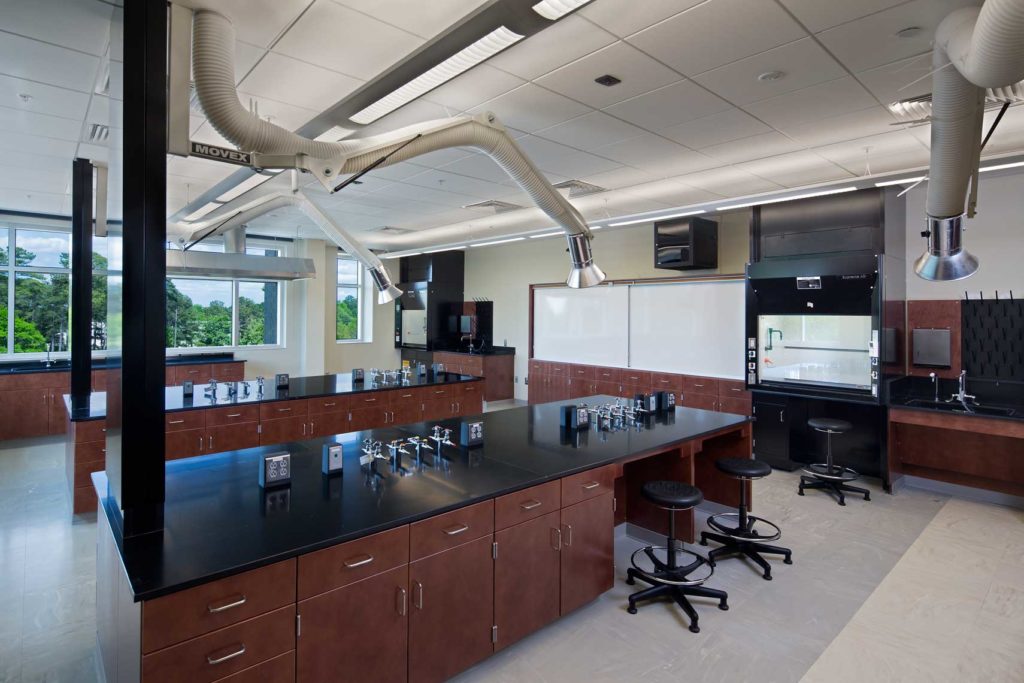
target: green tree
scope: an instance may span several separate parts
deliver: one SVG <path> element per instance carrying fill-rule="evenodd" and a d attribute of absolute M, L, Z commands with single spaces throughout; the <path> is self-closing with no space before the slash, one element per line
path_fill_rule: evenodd
<path fill-rule="evenodd" d="M 238 300 L 239 332 L 239 345 L 259 345 L 265 343 L 265 312 L 263 303 L 254 301 L 248 297 L 240 296 Z"/>
<path fill-rule="evenodd" d="M 356 297 L 349 295 L 337 302 L 336 313 L 336 339 L 341 340 L 356 339 L 358 336 L 358 302 Z"/>

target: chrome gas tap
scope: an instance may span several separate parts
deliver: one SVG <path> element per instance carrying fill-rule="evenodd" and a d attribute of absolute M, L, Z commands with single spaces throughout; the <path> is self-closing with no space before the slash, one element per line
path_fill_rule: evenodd
<path fill-rule="evenodd" d="M 947 400 L 947 404 L 955 401 L 960 403 L 966 410 L 971 411 L 971 407 L 968 402 L 973 402 L 977 397 L 966 393 L 966 371 L 962 370 L 959 376 L 959 381 L 958 392 L 952 395 L 950 399 Z"/>
<path fill-rule="evenodd" d="M 453 430 L 449 428 L 444 429 L 442 445 L 457 446 L 450 439 Z"/>
<path fill-rule="evenodd" d="M 264 393 L 264 376 L 257 376 L 256 380 L 257 384 L 257 392 L 258 396 L 262 396 Z"/>
<path fill-rule="evenodd" d="M 403 440 L 399 439 L 395 439 L 387 444 L 387 448 L 389 449 L 392 462 L 396 467 L 401 468 L 401 455 L 407 455 L 410 453 L 403 448 Z"/>
<path fill-rule="evenodd" d="M 242 382 L 243 397 L 248 397 L 250 394 L 250 382 L 244 379 Z"/>
<path fill-rule="evenodd" d="M 428 438 L 436 443 L 438 452 L 440 452 L 444 440 L 442 436 L 442 429 L 440 425 L 435 425 L 432 427 L 432 431 Z"/>

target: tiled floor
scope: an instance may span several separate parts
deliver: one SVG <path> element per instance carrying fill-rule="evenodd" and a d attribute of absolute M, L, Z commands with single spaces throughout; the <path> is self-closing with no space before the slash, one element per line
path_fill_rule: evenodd
<path fill-rule="evenodd" d="M 869 503 L 852 497 L 844 509 L 823 494 L 795 495 L 795 475 L 778 472 L 754 485 L 757 513 L 778 523 L 785 533 L 781 542 L 794 550 L 794 566 L 777 565 L 770 583 L 739 559 L 721 563 L 710 585 L 730 591 L 730 610 L 722 613 L 712 603 L 699 605 L 702 633 L 690 634 L 673 606 L 661 603 L 644 606 L 636 616 L 625 613 L 625 597 L 632 588 L 621 581 L 599 600 L 502 652 L 456 679 L 461 683 L 508 681 L 545 683 L 643 681 L 834 681 L 1024 680 L 1024 513 L 911 489 L 892 497 L 876 491 Z M 93 683 L 95 523 L 89 518 L 70 521 L 64 495 L 63 442 L 52 440 L 0 444 L 0 683 L 48 681 Z M 621 535 L 616 544 L 620 578 L 637 541 Z"/>

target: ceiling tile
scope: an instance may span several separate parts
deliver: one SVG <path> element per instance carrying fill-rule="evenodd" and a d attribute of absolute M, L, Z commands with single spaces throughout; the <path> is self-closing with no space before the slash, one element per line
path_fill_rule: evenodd
<path fill-rule="evenodd" d="M 70 163 L 76 151 L 76 142 L 72 140 L 38 136 L 10 129 L 0 124 L 0 149 L 6 152 L 25 153 L 58 157 Z"/>
<path fill-rule="evenodd" d="M 664 129 L 662 134 L 691 148 L 698 149 L 769 131 L 769 127 L 739 109 L 732 109 Z"/>
<path fill-rule="evenodd" d="M 0 189 L 0 207 L 6 210 L 48 214 L 61 214 L 63 209 L 65 194 L 61 193 L 33 192 L 28 192 L 12 189 Z"/>
<path fill-rule="evenodd" d="M 426 99 L 453 109 L 457 112 L 464 112 L 488 100 L 515 89 L 525 83 L 523 79 L 485 64 L 480 64 L 427 94 Z"/>
<path fill-rule="evenodd" d="M 167 155 L 167 173 L 175 175 L 192 177 L 190 178 L 209 180 L 211 185 L 227 177 L 237 170 L 235 166 L 215 161 L 203 159 L 198 157 L 182 157 Z"/>
<path fill-rule="evenodd" d="M 218 133 L 209 122 L 204 122 L 198 129 L 191 134 L 191 140 L 197 142 L 232 148 L 235 146 Z"/>
<path fill-rule="evenodd" d="M 720 165 L 717 161 L 654 134 L 646 133 L 641 136 L 596 149 L 594 153 L 621 163 L 647 171 L 659 177 L 675 175 Z"/>
<path fill-rule="evenodd" d="M 107 47 L 113 9 L 109 4 L 95 0 L 48 0 L 44 3 L 37 0 L 6 0 L 3 4 L 3 30 L 95 56 L 103 55 Z"/>
<path fill-rule="evenodd" d="M 333 105 L 361 85 L 359 80 L 279 54 L 270 52 L 241 83 L 241 88 L 246 92 L 265 97 L 281 102 L 288 102 L 304 108 L 322 111 Z"/>
<path fill-rule="evenodd" d="M 932 88 L 931 69 L 931 52 L 918 56 L 884 65 L 876 68 L 858 73 L 856 78 L 879 100 L 885 104 L 930 93 Z"/>
<path fill-rule="evenodd" d="M 371 80 L 423 44 L 423 38 L 402 30 L 330 0 L 316 0 L 312 7 L 298 20 L 274 46 L 274 52 L 289 56 L 363 80 Z"/>
<path fill-rule="evenodd" d="M 262 57 L 266 54 L 266 49 L 246 43 L 242 41 L 236 40 L 235 47 L 235 78 L 236 84 L 241 82 L 255 66 Z"/>
<path fill-rule="evenodd" d="M 709 92 L 692 81 L 683 80 L 678 82 L 610 106 L 605 109 L 607 113 L 635 124 L 650 131 L 655 131 L 718 112 L 728 110 L 731 106 L 719 97 Z"/>
<path fill-rule="evenodd" d="M 604 188 L 613 189 L 625 188 L 655 180 L 657 176 L 647 171 L 627 166 L 623 166 L 616 169 L 584 175 L 578 179 Z"/>
<path fill-rule="evenodd" d="M 977 4 L 975 0 L 913 0 L 906 3 L 841 25 L 817 34 L 823 45 L 853 72 L 859 72 L 925 52 L 930 52 L 936 27 L 949 13 L 956 9 Z M 918 27 L 922 29 L 917 35 L 907 38 L 897 38 L 897 32 L 906 27 Z"/>
<path fill-rule="evenodd" d="M 808 146 L 819 146 L 842 141 L 856 139 L 901 129 L 893 125 L 897 122 L 885 108 L 876 105 L 872 108 L 814 120 L 803 123 L 779 125 L 778 130 Z"/>
<path fill-rule="evenodd" d="M 618 42 L 560 68 L 536 80 L 539 85 L 596 108 L 602 108 L 678 81 L 681 76 L 624 42 Z M 611 87 L 598 84 L 595 79 L 607 73 L 623 81 Z"/>
<path fill-rule="evenodd" d="M 254 94 L 240 91 L 238 97 L 247 109 L 250 103 L 254 103 L 260 117 L 289 130 L 296 130 L 319 113 L 315 110 L 301 107 L 264 97 Z"/>
<path fill-rule="evenodd" d="M 0 187 L 30 192 L 64 193 L 71 178 L 71 165 L 69 162 L 63 170 L 47 169 L 34 169 L 16 166 L 0 165 Z"/>
<path fill-rule="evenodd" d="M 99 65 L 99 58 L 85 55 L 79 52 L 0 31 L 0 63 L 5 74 L 12 77 L 25 79 L 88 93 L 92 91 Z"/>
<path fill-rule="evenodd" d="M 514 185 L 515 181 L 490 157 L 482 153 L 478 153 L 465 156 L 459 160 L 440 166 L 441 169 L 454 173 L 504 185 Z M 439 167 L 435 164 L 426 164 L 430 167 Z"/>
<path fill-rule="evenodd" d="M 811 38 L 805 38 L 729 64 L 696 76 L 694 80 L 723 98 L 739 106 L 844 76 L 847 72 Z M 782 77 L 775 80 L 760 80 L 758 76 L 771 72 L 781 72 Z"/>
<path fill-rule="evenodd" d="M 373 201 L 376 206 L 385 205 L 382 211 L 386 213 L 387 197 L 392 196 L 405 199 L 409 199 L 437 204 L 454 208 L 462 206 L 475 200 L 474 196 L 455 193 L 440 189 L 436 186 L 430 187 L 402 182 L 394 182 L 387 188 L 375 194 Z"/>
<path fill-rule="evenodd" d="M 89 94 L 2 75 L 0 75 L 0 106 L 12 108 L 26 111 L 79 119 L 84 118 L 89 102 Z M 31 96 L 28 102 L 22 101 L 21 95 Z"/>
<path fill-rule="evenodd" d="M 577 16 L 570 15 L 488 60 L 488 64 L 525 79 L 531 80 L 592 52 L 615 42 L 615 36 Z"/>
<path fill-rule="evenodd" d="M 517 143 L 538 168 L 545 172 L 571 178 L 577 178 L 583 175 L 595 173 L 613 169 L 620 165 L 616 162 L 591 154 L 573 149 L 545 139 L 534 136 L 529 136 L 516 141 Z M 549 177 L 552 182 L 558 182 L 553 180 Z"/>
<path fill-rule="evenodd" d="M 675 181 L 726 197 L 735 197 L 781 189 L 781 185 L 767 180 L 735 167 L 720 168 L 678 177 Z"/>
<path fill-rule="evenodd" d="M 792 12 L 802 24 L 812 32 L 817 32 L 889 8 L 907 0 L 859 0 L 855 2 L 848 0 L 780 0 L 784 6 Z"/>
<path fill-rule="evenodd" d="M 222 14 L 231 20 L 235 28 L 237 38 L 262 47 L 269 47 L 278 36 L 311 4 L 312 0 L 181 0 L 181 4 L 194 8 L 210 9 Z"/>
<path fill-rule="evenodd" d="M 745 105 L 744 109 L 777 129 L 818 119 L 877 106 L 877 101 L 853 77 L 845 77 L 772 98 Z"/>
<path fill-rule="evenodd" d="M 868 160 L 874 172 L 875 158 L 884 155 L 906 154 L 910 157 L 920 153 L 927 155 L 928 149 L 910 132 L 899 130 L 890 132 L 861 138 L 855 141 L 844 142 L 818 147 L 813 150 L 818 155 L 847 168 L 856 168 L 858 173 L 863 173 Z M 869 148 L 869 152 L 865 154 L 865 148 Z"/>
<path fill-rule="evenodd" d="M 401 181 L 426 171 L 429 167 L 406 161 L 400 162 L 375 168 L 371 172 L 375 177 L 387 180 Z"/>
<path fill-rule="evenodd" d="M 420 0 L 389 0 L 385 2 L 378 0 L 335 0 L 340 3 L 424 38 L 431 38 L 440 33 L 487 2 L 487 0 L 431 0 L 427 2 Z"/>
<path fill-rule="evenodd" d="M 492 110 L 503 124 L 528 132 L 532 132 L 553 126 L 590 111 L 589 107 L 531 83 L 528 83 L 519 88 L 489 101 L 470 110 L 474 114 Z"/>
<path fill-rule="evenodd" d="M 655 201 L 668 206 L 683 206 L 717 199 L 719 195 L 697 188 L 676 182 L 670 178 L 662 181 L 650 183 L 641 186 L 629 188 L 623 192 L 644 201 Z M 616 205 L 617 213 L 622 213 L 622 208 Z"/>
<path fill-rule="evenodd" d="M 466 199 L 463 204 L 473 203 L 476 199 L 490 199 L 507 193 L 509 188 L 503 185 L 449 172 L 446 170 L 428 169 L 420 173 L 406 178 L 403 182 L 407 184 L 438 189 L 455 194 L 465 195 Z"/>
<path fill-rule="evenodd" d="M 625 37 L 679 13 L 704 1 L 705 0 L 647 0 L 632 3 L 626 12 L 623 7 L 622 0 L 597 0 L 584 6 L 578 13 L 619 37 Z"/>
<path fill-rule="evenodd" d="M 800 151 L 737 164 L 736 167 L 786 187 L 794 187 L 851 177 L 850 172 L 809 151 Z"/>
<path fill-rule="evenodd" d="M 644 134 L 644 130 L 600 112 L 595 111 L 550 128 L 539 131 L 535 135 L 578 149 L 590 151 L 600 147 Z"/>
<path fill-rule="evenodd" d="M 775 2 L 740 0 L 710 0 L 631 36 L 629 42 L 685 75 L 694 75 L 804 37 L 807 33 Z"/>
<path fill-rule="evenodd" d="M 72 160 L 71 156 L 61 157 L 41 154 L 33 152 L 4 150 L 0 157 L 0 165 L 10 167 L 23 168 L 54 173 L 62 173 L 71 168 Z"/>
<path fill-rule="evenodd" d="M 441 167 L 477 155 L 483 158 L 486 156 L 469 148 L 449 148 L 447 149 L 439 150 L 416 157 L 416 164 L 424 167 L 433 168 Z M 495 163 L 487 158 L 488 163 Z"/>
<path fill-rule="evenodd" d="M 83 124 L 79 121 L 43 114 L 39 114 L 0 107 L 0 131 L 21 135 L 31 135 L 65 140 L 78 141 Z"/>
<path fill-rule="evenodd" d="M 357 136 L 362 137 L 391 132 L 400 128 L 437 119 L 449 118 L 450 112 L 444 106 L 422 99 L 413 101 L 358 131 Z M 358 128 L 357 124 L 346 121 L 342 123 L 342 127 L 354 127 Z"/>
<path fill-rule="evenodd" d="M 798 150 L 803 146 L 778 132 L 772 131 L 703 148 L 701 152 L 724 163 L 731 163 L 752 160 Z"/>

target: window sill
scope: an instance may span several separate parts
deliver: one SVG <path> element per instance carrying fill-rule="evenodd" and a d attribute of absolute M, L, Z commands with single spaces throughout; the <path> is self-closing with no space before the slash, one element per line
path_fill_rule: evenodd
<path fill-rule="evenodd" d="M 371 344 L 373 340 L 357 339 L 350 340 L 336 340 L 335 343 L 339 345 L 367 344 Z"/>

